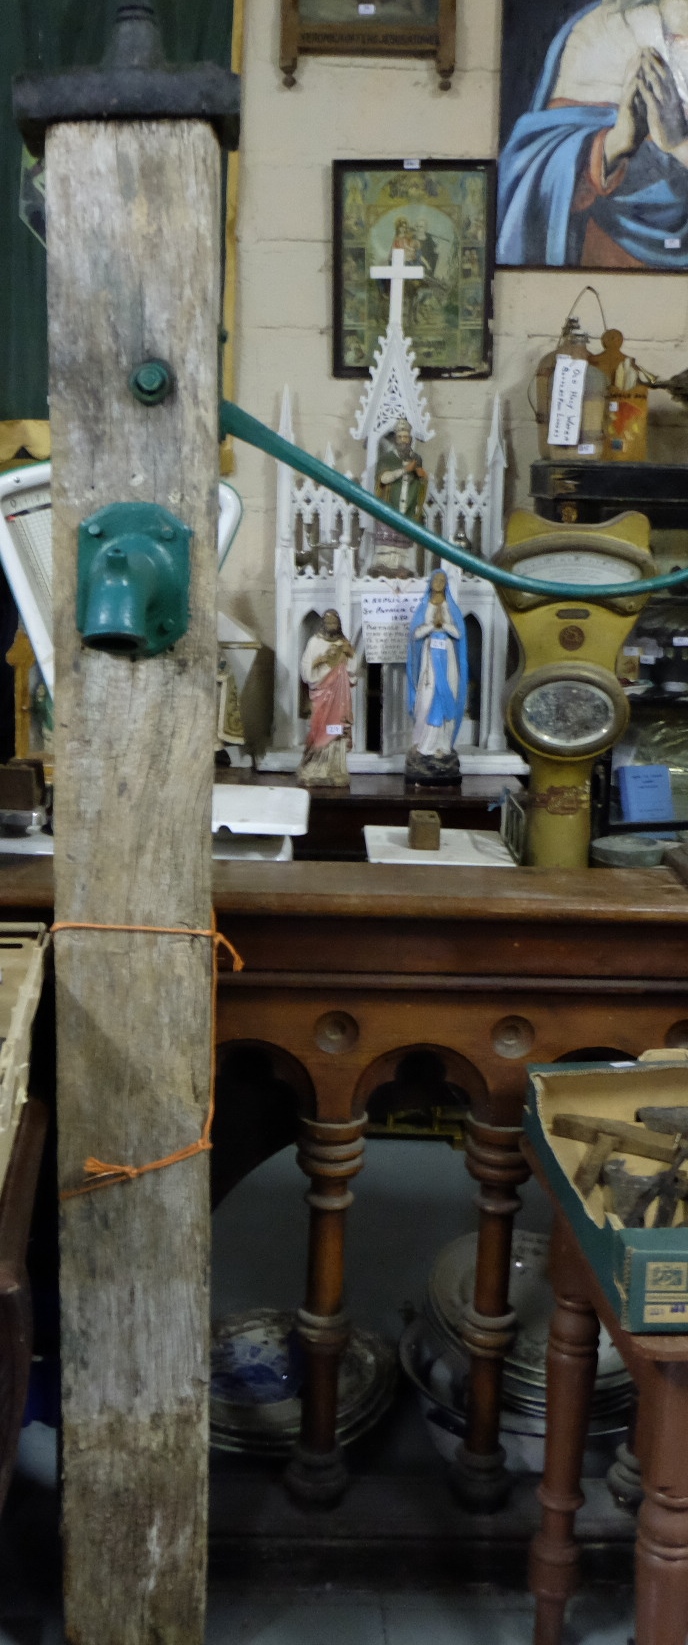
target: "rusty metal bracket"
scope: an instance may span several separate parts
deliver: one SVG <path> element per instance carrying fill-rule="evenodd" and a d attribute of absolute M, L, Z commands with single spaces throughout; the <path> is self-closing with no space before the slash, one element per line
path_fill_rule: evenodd
<path fill-rule="evenodd" d="M 13 115 L 28 149 L 36 156 L 43 154 L 47 129 L 52 123 L 97 120 L 202 119 L 212 124 L 223 147 L 232 150 L 238 148 L 240 77 L 217 64 L 205 62 L 178 67 L 166 61 L 153 0 L 120 0 L 110 41 L 101 64 L 48 75 L 20 74 L 13 81 Z"/>

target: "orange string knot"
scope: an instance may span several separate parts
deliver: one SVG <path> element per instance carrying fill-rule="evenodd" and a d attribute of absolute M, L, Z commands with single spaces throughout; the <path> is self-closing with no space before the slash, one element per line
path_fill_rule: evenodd
<path fill-rule="evenodd" d="M 118 925 L 73 921 L 59 921 L 54 923 L 51 929 L 54 935 L 66 930 L 116 931 L 125 933 L 185 936 L 190 938 L 203 937 L 212 942 L 211 1066 L 210 1075 L 210 1096 L 208 1110 L 201 1135 L 196 1141 L 166 1156 L 138 1166 L 106 1163 L 92 1156 L 86 1159 L 83 1167 L 85 1176 L 90 1179 L 78 1187 L 61 1191 L 60 1200 L 66 1200 L 121 1183 L 130 1182 L 150 1172 L 159 1170 L 209 1151 L 212 1147 L 211 1133 L 214 1110 L 214 1096 L 216 1065 L 216 1004 L 219 948 L 224 948 L 232 955 L 232 970 L 242 971 L 245 963 L 227 937 L 217 931 L 214 918 L 211 929 L 125 924 Z"/>

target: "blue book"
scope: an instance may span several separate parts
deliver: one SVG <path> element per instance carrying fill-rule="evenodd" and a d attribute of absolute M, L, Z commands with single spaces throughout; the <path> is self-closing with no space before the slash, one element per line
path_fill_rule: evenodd
<path fill-rule="evenodd" d="M 622 765 L 617 768 L 622 818 L 626 822 L 640 823 L 667 822 L 673 819 L 675 815 L 669 768 L 665 765 Z M 674 838 L 673 834 L 665 832 L 656 836 L 662 838 Z"/>

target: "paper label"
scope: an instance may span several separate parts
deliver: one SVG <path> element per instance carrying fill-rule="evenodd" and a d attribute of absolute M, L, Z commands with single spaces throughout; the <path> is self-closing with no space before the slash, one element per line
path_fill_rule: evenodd
<path fill-rule="evenodd" d="M 344 735 L 344 729 L 342 724 L 326 724 L 326 735 L 333 737 L 338 737 Z"/>
<path fill-rule="evenodd" d="M 674 646 L 688 646 L 688 636 L 680 635 L 674 636 L 672 642 Z"/>
<path fill-rule="evenodd" d="M 421 163 L 419 159 L 405 159 L 403 162 L 403 169 L 410 170 L 419 170 Z"/>
<path fill-rule="evenodd" d="M 376 10 L 376 5 L 372 3 L 360 3 L 358 6 L 358 13 L 362 16 L 371 16 L 375 14 Z"/>
<path fill-rule="evenodd" d="M 680 237 L 674 236 L 669 236 L 664 238 L 664 245 L 665 249 L 680 249 L 681 242 Z"/>
<path fill-rule="evenodd" d="M 556 361 L 553 379 L 548 441 L 550 445 L 572 447 L 578 445 L 580 433 L 583 396 L 587 361 L 560 354 Z"/>
<path fill-rule="evenodd" d="M 437 636 L 433 636 L 430 641 L 431 649 L 444 650 L 446 649 L 446 641 L 444 637 Z"/>
<path fill-rule="evenodd" d="M 688 1318 L 688 1303 L 663 1304 L 652 1304 L 645 1306 L 643 1320 L 645 1324 L 666 1324 L 679 1322 L 683 1324 Z"/>
<path fill-rule="evenodd" d="M 578 444 L 578 454 L 584 456 L 593 456 L 595 452 L 595 448 L 594 444 L 586 444 Z"/>
<path fill-rule="evenodd" d="M 407 654 L 409 631 L 411 619 L 419 603 L 418 594 L 402 594 L 388 588 L 362 594 L 362 610 L 365 657 L 368 663 L 405 663 Z"/>

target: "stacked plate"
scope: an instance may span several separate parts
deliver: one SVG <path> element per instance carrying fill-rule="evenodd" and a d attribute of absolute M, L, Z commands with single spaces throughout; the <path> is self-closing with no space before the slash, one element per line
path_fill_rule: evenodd
<path fill-rule="evenodd" d="M 304 1360 L 291 1314 L 267 1309 L 229 1316 L 214 1327 L 211 1348 L 210 1445 L 222 1450 L 272 1458 L 287 1456 L 299 1435 L 301 1411 L 300 1390 Z M 354 1329 L 339 1369 L 337 1437 L 342 1446 L 350 1443 L 375 1425 L 391 1403 L 396 1384 L 396 1357 L 393 1348 L 372 1334 Z"/>
<path fill-rule="evenodd" d="M 543 1235 L 517 1231 L 513 1237 L 509 1297 L 519 1321 L 515 1341 L 504 1365 L 503 1404 L 506 1409 L 544 1419 L 546 1403 L 546 1360 L 549 1324 L 555 1300 L 547 1275 L 549 1240 Z M 472 1302 L 477 1254 L 477 1232 L 455 1239 L 438 1254 L 428 1282 L 427 1315 L 443 1341 L 462 1351 L 462 1322 L 465 1306 Z M 633 1383 L 606 1330 L 600 1332 L 597 1375 L 591 1410 L 592 1420 L 616 1418 L 628 1409 L 633 1393 Z"/>
<path fill-rule="evenodd" d="M 470 1234 L 453 1241 L 438 1254 L 429 1279 L 426 1303 L 426 1318 L 416 1319 L 403 1335 L 399 1350 L 403 1369 L 417 1390 L 432 1439 L 444 1456 L 452 1457 L 465 1425 L 465 1394 L 469 1362 L 463 1343 L 461 1327 L 465 1306 L 473 1301 L 478 1234 Z M 544 1236 L 518 1231 L 513 1238 L 509 1300 L 518 1317 L 517 1335 L 504 1367 L 501 1437 L 510 1467 L 542 1471 L 546 1421 L 546 1359 L 549 1322 L 555 1300 L 547 1276 L 548 1240 Z M 608 1451 L 624 1436 L 634 1386 L 607 1333 L 602 1329 L 585 1472 L 603 1474 L 609 1461 Z M 599 1467 L 591 1453 L 600 1451 Z"/>

